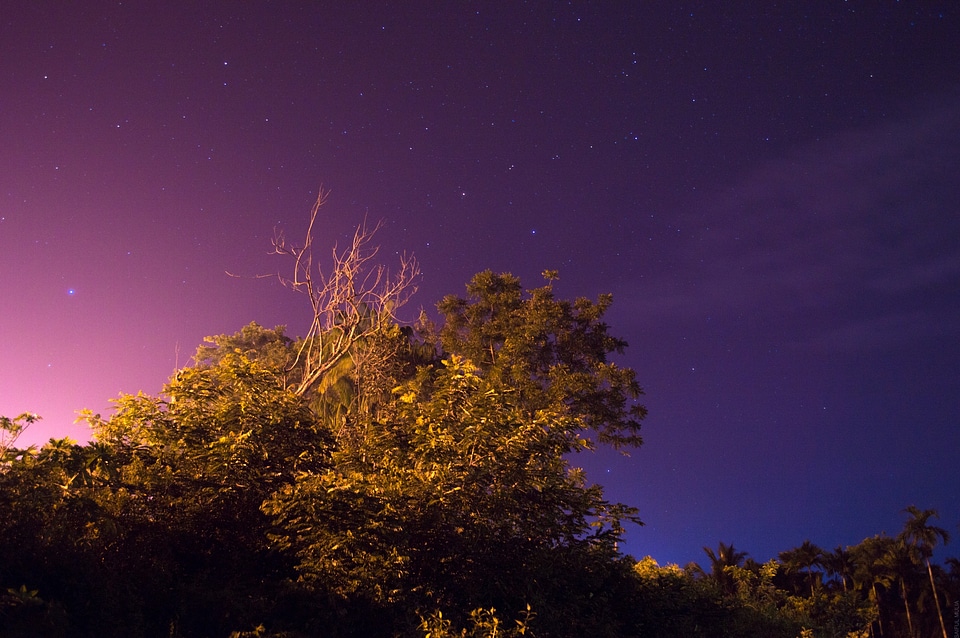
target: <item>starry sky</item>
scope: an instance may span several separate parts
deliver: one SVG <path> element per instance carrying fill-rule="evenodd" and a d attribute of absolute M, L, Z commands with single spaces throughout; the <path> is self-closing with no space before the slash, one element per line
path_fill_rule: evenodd
<path fill-rule="evenodd" d="M 763 561 L 808 539 L 828 549 L 901 528 L 905 505 L 939 509 L 939 524 L 956 533 L 960 507 L 960 6 L 952 2 L 404 2 L 12 3 L 0 22 L 0 414 L 39 413 L 21 444 L 65 436 L 86 440 L 86 428 L 73 422 L 80 407 L 106 413 L 118 393 L 157 393 L 176 367 L 186 365 L 203 336 L 235 332 L 251 320 L 302 335 L 309 317 L 306 300 L 259 274 L 282 272 L 288 263 L 268 253 L 275 228 L 300 238 L 320 184 L 332 191 L 315 239 L 324 248 L 344 241 L 364 218 L 383 221 L 377 240 L 387 266 L 403 251 L 415 253 L 424 273 L 409 318 L 487 269 L 512 272 L 533 288 L 546 268 L 561 271 L 555 289 L 562 298 L 612 293 L 611 331 L 631 344 L 618 363 L 635 368 L 646 395 L 645 445 L 626 458 L 610 451 L 575 459 L 613 498 L 638 506 L 646 526 L 629 530 L 624 551 L 666 562 L 704 561 L 703 546 L 727 542 Z"/>

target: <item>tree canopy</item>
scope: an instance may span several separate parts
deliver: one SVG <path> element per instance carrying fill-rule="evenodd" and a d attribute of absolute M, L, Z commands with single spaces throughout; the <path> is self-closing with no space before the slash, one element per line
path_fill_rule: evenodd
<path fill-rule="evenodd" d="M 485 272 L 471 280 L 464 298 L 449 296 L 439 304 L 439 321 L 404 327 L 367 295 L 362 303 L 344 303 L 304 338 L 289 339 L 282 329 L 249 324 L 235 334 L 211 337 L 197 349 L 194 365 L 178 370 L 158 395 L 122 395 L 110 417 L 85 412 L 93 437 L 92 443 L 53 442 L 40 450 L 20 453 L 8 443 L 4 453 L 4 532 L 29 557 L 45 556 L 46 569 L 28 560 L 4 561 L 3 584 L 39 591 L 52 629 L 68 623 L 72 634 L 92 633 L 99 617 L 84 603 L 84 615 L 72 609 L 82 597 L 66 583 L 88 577 L 117 593 L 116 625 L 143 634 L 208 635 L 253 627 L 282 615 L 264 596 L 264 589 L 314 601 L 300 632 L 322 619 L 347 615 L 369 629 L 402 634 L 444 611 L 454 622 L 467 623 L 477 609 L 567 609 L 538 623 L 556 630 L 605 622 L 591 601 L 615 573 L 625 522 L 639 522 L 635 509 L 611 501 L 572 463 L 573 455 L 599 444 L 640 445 L 640 390 L 632 372 L 607 360 L 627 344 L 609 335 L 602 319 L 611 299 L 565 301 L 554 298 L 552 283 L 524 292 L 515 276 Z M 23 424 L 7 419 L 4 430 L 10 440 Z M 199 616 L 192 604 L 217 611 Z"/>
<path fill-rule="evenodd" d="M 467 285 L 464 295 L 447 295 L 414 326 L 399 322 L 395 311 L 410 296 L 417 264 L 405 257 L 395 277 L 373 265 L 368 233 L 361 227 L 348 249 L 333 252 L 332 273 L 315 273 L 310 234 L 301 248 L 277 238 L 275 250 L 294 259 L 294 276 L 283 281 L 308 297 L 313 318 L 306 336 L 295 338 L 252 322 L 233 335 L 212 336 L 198 347 L 193 364 L 177 371 L 158 395 L 122 395 L 109 417 L 85 412 L 92 441 L 53 440 L 40 448 L 16 448 L 17 437 L 38 417 L 0 418 L 0 611 L 0 636 L 516 636 L 757 636 L 861 636 L 875 626 L 885 636 L 940 629 L 931 612 L 960 597 L 960 574 L 948 574 L 928 561 L 934 546 L 949 535 L 928 523 L 937 513 L 911 507 L 903 535 L 866 539 L 857 546 L 825 552 L 808 541 L 762 566 L 725 543 L 707 552 L 711 572 L 635 560 L 617 551 L 628 523 L 641 524 L 636 508 L 610 501 L 576 464 L 577 455 L 607 444 L 622 450 L 641 445 L 642 391 L 633 371 L 612 361 L 626 346 L 603 320 L 613 298 L 563 300 L 554 294 L 558 273 L 545 271 L 546 284 L 528 290 L 510 273 L 479 272 Z M 841 580 L 826 580 L 820 566 Z"/>

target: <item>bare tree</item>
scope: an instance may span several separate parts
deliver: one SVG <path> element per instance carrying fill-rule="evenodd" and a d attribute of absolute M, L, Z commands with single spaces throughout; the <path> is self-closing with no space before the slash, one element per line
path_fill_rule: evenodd
<path fill-rule="evenodd" d="M 379 248 L 370 242 L 382 224 L 369 227 L 365 221 L 358 226 L 349 245 L 342 249 L 333 246 L 332 261 L 326 268 L 314 259 L 313 242 L 318 213 L 326 202 L 329 192 L 321 188 L 311 213 L 303 245 L 291 244 L 280 231 L 272 241 L 274 253 L 291 257 L 294 263 L 292 277 L 278 276 L 284 285 L 307 296 L 312 310 L 312 320 L 291 367 L 302 371 L 293 391 L 303 396 L 343 359 L 350 355 L 358 365 L 359 351 L 355 346 L 381 329 L 386 321 L 396 321 L 396 311 L 405 304 L 416 291 L 420 268 L 414 257 L 405 254 L 400 257 L 399 267 L 394 273 L 374 261 Z"/>

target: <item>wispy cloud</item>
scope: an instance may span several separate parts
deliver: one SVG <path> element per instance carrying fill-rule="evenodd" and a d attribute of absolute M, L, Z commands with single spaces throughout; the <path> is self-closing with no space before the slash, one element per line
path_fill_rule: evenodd
<path fill-rule="evenodd" d="M 850 131 L 831 140 L 820 141 L 759 167 L 725 192 L 706 198 L 683 219 L 687 234 L 674 267 L 643 302 L 644 310 L 668 317 L 707 310 L 765 317 L 773 321 L 808 323 L 804 338 L 824 343 L 870 346 L 911 335 L 927 336 L 960 329 L 944 321 L 944 314 L 957 311 L 960 282 L 960 119 L 960 109 L 952 106 L 920 112 L 913 117 L 868 130 Z"/>

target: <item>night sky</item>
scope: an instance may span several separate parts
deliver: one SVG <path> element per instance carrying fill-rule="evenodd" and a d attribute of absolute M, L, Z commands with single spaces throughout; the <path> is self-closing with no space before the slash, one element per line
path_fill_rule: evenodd
<path fill-rule="evenodd" d="M 485 269 L 512 272 L 533 288 L 546 268 L 560 270 L 559 297 L 613 295 L 610 330 L 631 344 L 618 363 L 635 368 L 646 393 L 645 445 L 627 458 L 610 451 L 574 459 L 616 499 L 638 506 L 646 527 L 630 529 L 624 551 L 668 562 L 705 561 L 702 547 L 725 541 L 763 561 L 808 539 L 828 549 L 901 529 L 905 505 L 939 509 L 939 524 L 956 534 L 960 507 L 960 7 L 952 2 L 824 2 L 197 3 L 9 2 L 0 24 L 0 414 L 39 413 L 21 445 L 64 436 L 87 440 L 86 427 L 72 423 L 80 407 L 108 413 L 119 392 L 156 394 L 176 367 L 186 365 L 204 336 L 237 331 L 250 321 L 302 335 L 309 319 L 307 300 L 258 274 L 284 272 L 289 264 L 268 252 L 275 228 L 299 239 L 321 183 L 332 192 L 315 241 L 327 251 L 364 219 L 384 221 L 377 238 L 386 265 L 412 251 L 423 266 L 420 290 L 406 310 L 410 320 Z"/>

